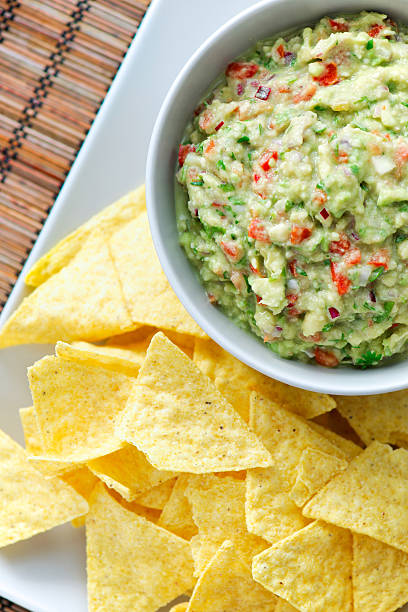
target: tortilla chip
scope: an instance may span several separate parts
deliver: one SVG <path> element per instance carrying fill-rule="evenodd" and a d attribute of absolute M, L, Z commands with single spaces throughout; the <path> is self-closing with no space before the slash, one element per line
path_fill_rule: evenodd
<path fill-rule="evenodd" d="M 170 612 L 186 612 L 186 611 L 188 608 L 188 602 L 185 602 L 177 604 L 170 609 Z"/>
<path fill-rule="evenodd" d="M 148 490 L 140 496 L 136 498 L 135 502 L 145 507 L 161 510 L 164 508 L 169 499 L 175 484 L 176 478 L 173 478 L 162 483 Z"/>
<path fill-rule="evenodd" d="M 333 445 L 324 437 L 318 434 L 303 418 L 280 407 L 271 401 L 253 393 L 251 397 L 251 413 L 250 426 L 269 451 L 275 464 L 269 468 L 248 471 L 247 480 L 246 518 L 249 531 L 274 543 L 302 528 L 310 522 L 304 517 L 292 498 L 291 491 L 295 484 L 298 476 L 297 468 L 305 449 L 313 449 L 334 457 L 344 460 L 345 456 L 339 448 Z M 331 477 L 331 468 L 326 464 L 326 482 Z M 322 472 L 320 478 L 325 477 Z"/>
<path fill-rule="evenodd" d="M 158 260 L 150 234 L 147 213 L 142 213 L 137 219 L 131 222 L 114 234 L 110 242 L 110 248 L 121 283 L 126 302 L 134 322 L 143 325 L 149 325 L 168 330 L 200 337 L 208 337 L 189 315 L 171 288 Z"/>
<path fill-rule="evenodd" d="M 305 516 L 321 519 L 345 528 L 349 528 L 354 532 L 367 535 L 402 550 L 408 553 L 408 451 L 404 449 L 393 450 L 388 446 L 375 441 L 350 463 L 347 468 L 336 476 L 307 503 L 303 510 Z"/>
<path fill-rule="evenodd" d="M 32 293 L 24 299 L 18 308 L 7 321 L 0 332 L 0 347 L 33 343 L 53 343 L 59 340 L 71 341 L 76 340 L 99 340 L 128 330 L 134 327 L 124 302 L 120 283 L 108 247 L 99 233 L 91 237 L 78 254 L 68 265 L 41 285 Z"/>
<path fill-rule="evenodd" d="M 62 342 L 57 342 L 55 351 L 56 355 L 70 361 L 103 367 L 115 371 L 120 372 L 128 376 L 137 377 L 140 366 L 144 359 L 144 355 L 130 349 L 117 348 L 97 345 L 86 342 L 76 342 L 69 344 Z"/>
<path fill-rule="evenodd" d="M 253 556 L 268 546 L 267 542 L 247 531 L 245 519 L 245 482 L 229 477 L 220 478 L 212 474 L 196 476 L 191 476 L 185 493 L 191 505 L 194 521 L 199 529 L 199 547 L 192 548 L 197 573 L 200 574 L 219 548 L 225 539 L 231 540 L 243 561 L 250 565 Z"/>
<path fill-rule="evenodd" d="M 254 579 L 274 593 L 285 599 L 299 610 L 309 610 L 315 612 L 326 612 L 330 610 L 341 612 L 352 612 L 352 584 L 351 580 L 352 564 L 352 540 L 350 532 L 320 521 L 316 521 L 274 545 L 254 558 L 252 569 Z"/>
<path fill-rule="evenodd" d="M 341 450 L 347 459 L 350 460 L 358 455 L 363 451 L 362 447 L 356 444 L 352 441 L 348 439 L 344 438 L 331 430 L 324 427 L 313 421 L 308 421 L 308 425 L 315 431 L 327 439 L 332 444 Z"/>
<path fill-rule="evenodd" d="M 129 350 L 143 352 L 143 359 L 152 337 L 160 330 L 156 327 L 150 326 L 142 326 L 135 330 L 127 333 L 112 337 L 106 342 L 106 346 L 109 346 L 121 348 L 128 348 Z M 195 340 L 194 336 L 165 330 L 165 335 L 191 358 L 193 357 Z"/>
<path fill-rule="evenodd" d="M 284 600 L 280 598 L 279 597 L 276 605 L 275 612 L 292 612 L 296 611 L 296 608 L 295 608 L 290 604 Z"/>
<path fill-rule="evenodd" d="M 124 445 L 115 435 L 115 419 L 124 410 L 134 379 L 117 372 L 110 371 L 104 368 L 72 362 L 53 356 L 46 356 L 28 369 L 29 381 L 37 417 L 37 423 L 42 434 L 45 457 L 75 463 L 83 463 L 91 459 L 113 452 Z"/>
<path fill-rule="evenodd" d="M 29 460 L 35 468 L 41 472 L 46 477 L 55 477 L 70 471 L 75 467 L 73 464 L 64 462 L 47 460 L 42 457 L 44 451 L 42 437 L 38 427 L 35 411 L 33 406 L 19 409 L 20 420 L 22 424 L 24 435 L 26 451 Z"/>
<path fill-rule="evenodd" d="M 147 460 L 144 454 L 133 445 L 125 444 L 125 446 L 116 452 L 94 459 L 87 464 L 90 470 L 109 487 L 115 490 L 124 498 L 129 502 L 134 500 L 139 496 L 150 489 L 173 478 L 176 475 L 175 472 L 156 470 Z"/>
<path fill-rule="evenodd" d="M 317 423 L 341 436 L 344 439 L 349 440 L 362 448 L 365 446 L 361 439 L 343 416 L 339 412 L 337 408 L 312 419 Z"/>
<path fill-rule="evenodd" d="M 408 602 L 408 554 L 364 535 L 353 534 L 353 576 L 354 612 L 391 612 L 398 609 Z"/>
<path fill-rule="evenodd" d="M 86 467 L 81 467 L 76 469 L 61 476 L 61 479 L 67 484 L 76 490 L 83 497 L 88 501 L 95 486 L 99 481 L 91 471 Z"/>
<path fill-rule="evenodd" d="M 133 501 L 129 502 L 113 489 L 109 489 L 109 495 L 115 499 L 121 506 L 127 510 L 145 518 L 149 521 L 153 523 L 158 524 L 159 519 L 162 511 L 155 509 L 146 507 L 139 504 Z"/>
<path fill-rule="evenodd" d="M 31 465 L 23 448 L 7 436 L 4 432 L 0 431 L 0 547 L 31 537 L 84 514 L 88 511 L 88 505 L 85 499 L 74 490 L 57 478 L 47 479 L 35 469 Z"/>
<path fill-rule="evenodd" d="M 297 506 L 301 507 L 335 475 L 346 468 L 349 463 L 345 460 L 328 454 L 313 448 L 306 448 L 303 452 L 299 463 L 296 469 L 297 473 L 296 480 L 290 492 L 290 496 Z"/>
<path fill-rule="evenodd" d="M 338 397 L 338 409 L 340 413 L 349 423 L 366 445 L 375 440 L 381 442 L 403 447 L 408 449 L 408 390 L 404 390 L 386 394 L 349 397 Z"/>
<path fill-rule="evenodd" d="M 118 436 L 142 450 L 157 469 L 199 473 L 238 470 L 270 464 L 270 455 L 232 407 L 221 395 L 212 383 L 182 351 L 169 341 L 163 333 L 159 332 L 152 339 L 145 360 L 131 394 L 121 425 L 118 429 Z"/>
<path fill-rule="evenodd" d="M 136 610 L 140 612 L 151 612 L 167 604 L 193 586 L 193 565 L 189 543 L 171 533 L 166 531 L 134 513 L 127 510 L 114 500 L 101 484 L 96 486 L 90 500 L 90 509 L 86 521 L 87 543 L 88 601 L 89 612 L 122 612 L 126 610 Z"/>
<path fill-rule="evenodd" d="M 190 504 L 185 494 L 189 479 L 189 475 L 185 474 L 180 474 L 177 478 L 173 489 L 169 498 L 162 511 L 158 524 L 164 528 L 187 540 L 189 540 L 198 533 L 197 527 L 194 522 Z"/>
<path fill-rule="evenodd" d="M 334 399 L 327 395 L 315 393 L 295 388 L 268 377 L 249 367 L 235 358 L 211 340 L 195 340 L 194 359 L 198 366 L 208 377 L 212 379 L 219 390 L 248 423 L 249 416 L 250 392 L 255 390 L 261 395 L 275 401 L 288 410 L 308 418 L 312 418 L 333 409 L 336 404 Z"/>
<path fill-rule="evenodd" d="M 187 608 L 188 612 L 223 612 L 227 611 L 242 612 L 274 612 L 277 598 L 253 580 L 250 567 L 241 561 L 232 542 L 227 540 L 219 548 L 202 573 L 197 582 Z"/>
<path fill-rule="evenodd" d="M 82 248 L 85 241 L 96 231 L 101 231 L 104 236 L 108 236 L 128 222 L 138 216 L 145 208 L 145 188 L 144 185 L 129 193 L 94 216 L 58 243 L 35 263 L 25 278 L 25 284 L 36 287 L 45 282 L 48 278 L 57 273 L 71 261 Z"/>

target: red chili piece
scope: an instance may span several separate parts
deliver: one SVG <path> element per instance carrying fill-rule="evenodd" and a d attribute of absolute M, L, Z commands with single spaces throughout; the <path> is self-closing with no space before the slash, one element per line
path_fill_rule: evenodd
<path fill-rule="evenodd" d="M 222 121 L 215 127 L 215 131 L 217 131 L 224 125 L 224 121 Z"/>
<path fill-rule="evenodd" d="M 312 232 L 309 228 L 293 225 L 291 231 L 291 233 L 290 240 L 292 244 L 299 244 L 311 236 Z"/>
<path fill-rule="evenodd" d="M 314 76 L 313 79 L 319 82 L 320 85 L 324 86 L 328 86 L 336 84 L 339 80 L 337 72 L 337 65 L 333 62 L 332 62 L 325 65 L 323 72 L 318 76 Z"/>

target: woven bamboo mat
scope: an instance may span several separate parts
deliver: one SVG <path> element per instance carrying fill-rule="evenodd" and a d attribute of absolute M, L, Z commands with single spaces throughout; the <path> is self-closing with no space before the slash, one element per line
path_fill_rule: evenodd
<path fill-rule="evenodd" d="M 0 0 L 0 312 L 6 300 L 59 191 L 68 171 L 145 12 L 150 0 Z M 0 612 L 25 612 L 22 608 L 0 597 Z"/>
<path fill-rule="evenodd" d="M 67 173 L 146 10 L 149 0 L 0 0 L 0 312 L 6 300 L 58 193 Z"/>

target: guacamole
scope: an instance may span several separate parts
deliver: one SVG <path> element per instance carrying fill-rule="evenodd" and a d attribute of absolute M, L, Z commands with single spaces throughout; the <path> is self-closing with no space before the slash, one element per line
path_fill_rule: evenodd
<path fill-rule="evenodd" d="M 177 212 L 180 241 L 190 259 L 197 268 L 209 298 L 240 325 L 254 331 L 278 356 L 319 363 L 332 368 L 340 364 L 368 367 L 408 351 L 408 30 L 380 13 L 364 12 L 353 16 L 325 17 L 314 27 L 259 42 L 248 53 L 229 64 L 188 125 L 179 153 L 178 181 L 184 194 Z"/>

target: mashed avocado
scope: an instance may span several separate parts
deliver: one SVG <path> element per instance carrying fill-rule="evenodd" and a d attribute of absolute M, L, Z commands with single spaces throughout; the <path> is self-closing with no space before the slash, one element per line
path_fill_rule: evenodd
<path fill-rule="evenodd" d="M 186 195 L 177 215 L 181 243 L 198 271 L 211 301 L 243 327 L 250 328 L 278 355 L 333 367 L 341 363 L 365 367 L 375 365 L 392 356 L 406 354 L 408 343 L 408 31 L 381 14 L 364 12 L 357 15 L 322 19 L 315 27 L 262 42 L 227 67 L 225 73 L 196 112 L 187 129 L 179 154 L 180 167 L 177 177 Z"/>

